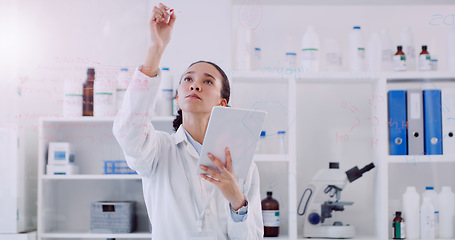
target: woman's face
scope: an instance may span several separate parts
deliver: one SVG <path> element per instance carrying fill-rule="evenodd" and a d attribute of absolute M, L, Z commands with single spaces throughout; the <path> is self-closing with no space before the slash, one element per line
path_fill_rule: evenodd
<path fill-rule="evenodd" d="M 179 107 L 183 112 L 202 113 L 210 113 L 214 106 L 226 106 L 226 100 L 221 98 L 222 80 L 221 74 L 219 72 L 215 67 L 208 63 L 202 63 L 197 63 L 188 68 L 182 78 L 178 89 L 177 102 Z"/>

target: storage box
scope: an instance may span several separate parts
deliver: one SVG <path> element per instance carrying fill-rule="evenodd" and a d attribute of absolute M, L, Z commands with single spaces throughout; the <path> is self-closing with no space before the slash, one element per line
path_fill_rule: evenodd
<path fill-rule="evenodd" d="M 104 174 L 136 174 L 138 173 L 130 168 L 125 160 L 105 160 L 104 163 Z"/>
<path fill-rule="evenodd" d="M 49 165 L 49 163 L 46 167 L 46 171 L 47 175 L 67 175 L 78 174 L 79 172 L 79 168 L 78 166 L 74 164 L 60 165 Z"/>
<path fill-rule="evenodd" d="M 90 228 L 91 232 L 96 233 L 129 233 L 133 231 L 135 227 L 135 202 L 129 201 L 99 201 L 97 202 L 92 202 L 90 212 Z"/>
<path fill-rule="evenodd" d="M 75 157 L 72 144 L 68 142 L 49 142 L 48 160 L 48 164 L 51 165 L 64 165 L 74 163 L 74 157 Z"/>

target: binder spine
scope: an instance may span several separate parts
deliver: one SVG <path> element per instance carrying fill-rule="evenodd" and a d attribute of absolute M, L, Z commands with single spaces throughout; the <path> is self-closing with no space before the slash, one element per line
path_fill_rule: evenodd
<path fill-rule="evenodd" d="M 441 90 L 423 90 L 424 114 L 424 128 L 425 134 L 424 138 L 425 152 L 426 155 L 439 155 L 443 154 L 442 143 L 442 123 L 441 100 Z"/>
<path fill-rule="evenodd" d="M 407 147 L 407 130 L 406 107 L 406 91 L 400 90 L 392 90 L 388 92 L 388 99 L 389 121 L 389 137 L 390 155 L 407 155 L 408 150 Z"/>
<path fill-rule="evenodd" d="M 424 155 L 424 134 L 423 111 L 423 103 L 422 90 L 413 89 L 411 90 L 407 90 L 407 107 L 408 137 L 408 155 Z"/>

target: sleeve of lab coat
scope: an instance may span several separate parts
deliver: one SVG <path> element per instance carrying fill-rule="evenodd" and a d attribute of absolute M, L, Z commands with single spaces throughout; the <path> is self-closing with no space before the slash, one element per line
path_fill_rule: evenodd
<path fill-rule="evenodd" d="M 247 218 L 242 222 L 235 222 L 229 215 L 228 224 L 228 235 L 231 240 L 252 240 L 263 239 L 263 224 L 261 204 L 260 191 L 259 175 L 257 167 L 255 163 L 253 162 L 250 168 L 248 176 L 246 180 L 239 179 L 239 183 L 242 188 L 243 186 L 243 192 L 248 200 L 248 207 Z"/>
<path fill-rule="evenodd" d="M 113 133 L 121 147 L 130 168 L 136 171 L 142 176 L 146 176 L 151 175 L 157 166 L 160 152 L 160 146 L 162 139 L 161 134 L 155 130 L 151 122 L 156 103 L 156 97 L 158 93 L 160 81 L 160 70 L 156 77 L 149 77 L 136 69 L 125 94 L 122 106 L 115 118 L 113 126 Z"/>

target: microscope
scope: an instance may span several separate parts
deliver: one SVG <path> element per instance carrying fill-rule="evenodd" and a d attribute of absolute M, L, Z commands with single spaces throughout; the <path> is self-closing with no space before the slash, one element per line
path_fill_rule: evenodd
<path fill-rule="evenodd" d="M 366 172 L 375 167 L 372 162 L 360 170 L 357 166 L 345 172 L 339 170 L 339 162 L 329 162 L 329 169 L 325 169 L 319 170 L 311 181 L 309 187 L 304 191 L 298 207 L 298 211 L 305 195 L 309 191 L 309 195 L 304 208 L 303 213 L 298 212 L 298 214 L 304 216 L 303 235 L 306 238 L 352 238 L 356 235 L 354 226 L 338 221 L 328 221 L 332 216 L 332 211 L 344 211 L 344 207 L 353 204 L 353 202 L 341 202 L 340 199 L 341 192 L 349 182 L 353 182 L 362 176 Z"/>

